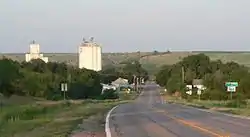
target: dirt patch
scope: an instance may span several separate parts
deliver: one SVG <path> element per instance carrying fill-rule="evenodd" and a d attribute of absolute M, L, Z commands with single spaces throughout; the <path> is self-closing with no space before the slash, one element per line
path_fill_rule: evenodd
<path fill-rule="evenodd" d="M 73 131 L 70 137 L 106 137 L 105 131 L 104 127 L 105 129 L 105 123 L 104 118 L 105 120 L 105 114 L 101 113 L 103 114 L 99 114 L 94 116 L 89 117 L 89 118 L 82 121 L 82 124 L 79 124 L 77 128 Z"/>

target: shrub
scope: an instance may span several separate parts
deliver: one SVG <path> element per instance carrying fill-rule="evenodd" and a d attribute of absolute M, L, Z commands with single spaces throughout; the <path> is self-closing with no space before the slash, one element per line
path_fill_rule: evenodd
<path fill-rule="evenodd" d="M 119 98 L 118 94 L 115 90 L 111 89 L 106 89 L 108 90 L 104 90 L 103 93 L 100 98 L 103 99 L 118 99 Z"/>

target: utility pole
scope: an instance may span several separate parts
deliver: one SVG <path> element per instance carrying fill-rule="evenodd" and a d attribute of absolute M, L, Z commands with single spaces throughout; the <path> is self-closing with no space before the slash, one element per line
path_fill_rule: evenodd
<path fill-rule="evenodd" d="M 71 75 L 69 66 L 67 66 L 66 69 L 66 74 L 65 79 L 63 83 L 61 83 L 61 90 L 63 93 L 63 97 L 65 102 L 66 100 L 66 95 L 67 97 L 66 92 L 68 92 L 69 86 L 71 82 Z"/>
<path fill-rule="evenodd" d="M 139 76 L 139 87 L 138 85 L 139 88 L 139 92 L 141 89 L 141 76 Z"/>
<path fill-rule="evenodd" d="M 136 89 L 138 92 L 138 88 L 139 78 L 137 76 L 136 81 L 137 85 L 136 83 L 137 87 L 136 85 L 137 89 Z"/>
<path fill-rule="evenodd" d="M 67 82 L 70 87 L 71 81 L 71 74 L 69 70 L 68 69 Z"/>
<path fill-rule="evenodd" d="M 182 81 L 184 84 L 185 80 L 185 74 L 184 67 L 183 65 L 181 69 L 182 73 Z"/>
<path fill-rule="evenodd" d="M 137 76 L 133 75 L 133 80 L 134 86 L 134 90 L 136 90 L 136 77 Z"/>
<path fill-rule="evenodd" d="M 70 74 L 70 70 L 68 64 L 67 65 L 67 77 L 65 87 L 66 91 L 68 91 L 68 86 L 71 78 Z M 66 92 L 64 92 L 64 101 L 66 98 Z"/>

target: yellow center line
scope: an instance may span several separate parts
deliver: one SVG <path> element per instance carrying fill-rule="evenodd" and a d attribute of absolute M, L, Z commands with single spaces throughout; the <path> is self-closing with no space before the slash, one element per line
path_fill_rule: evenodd
<path fill-rule="evenodd" d="M 205 128 L 198 125 L 194 124 L 191 122 L 178 118 L 173 117 L 168 115 L 166 111 L 165 111 L 161 113 L 168 117 L 178 122 L 179 123 L 183 124 L 188 126 L 199 130 L 205 133 L 212 135 L 216 137 L 231 137 L 228 135 L 223 135 L 219 133 L 217 133 L 208 129 Z M 154 107 L 154 110 L 157 110 L 159 113 L 160 109 L 155 109 Z"/>

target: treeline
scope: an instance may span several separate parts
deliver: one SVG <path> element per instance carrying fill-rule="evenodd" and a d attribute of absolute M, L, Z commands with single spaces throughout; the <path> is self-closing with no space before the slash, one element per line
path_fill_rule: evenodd
<path fill-rule="evenodd" d="M 130 83 L 134 74 L 138 76 L 140 74 L 147 78 L 147 73 L 141 66 L 137 61 L 131 64 L 126 64 L 119 68 L 111 67 L 100 72 L 96 72 L 91 70 L 85 69 L 81 69 L 68 65 L 64 63 L 52 62 L 45 63 L 45 62 L 39 59 L 33 60 L 29 62 L 21 62 L 21 63 L 11 60 L 7 58 L 0 59 L 0 93 L 6 97 L 9 97 L 14 94 L 15 95 L 37 97 L 46 99 L 51 100 L 60 100 L 64 98 L 64 94 L 61 90 L 61 83 L 67 83 L 66 99 L 84 99 L 88 98 L 93 99 L 106 99 L 110 97 L 113 98 L 118 96 L 110 94 L 102 94 L 102 87 L 101 83 L 110 83 L 120 77 L 129 78 Z"/>
<path fill-rule="evenodd" d="M 201 99 L 221 100 L 225 100 L 229 98 L 230 94 L 226 91 L 225 82 L 239 82 L 236 93 L 233 93 L 233 98 L 241 99 L 245 99 L 250 98 L 250 77 L 249 68 L 238 64 L 234 62 L 223 63 L 219 60 L 215 61 L 211 61 L 209 57 L 203 54 L 199 54 L 186 57 L 180 62 L 173 65 L 169 65 L 163 66 L 161 70 L 156 74 L 156 80 L 158 84 L 162 86 L 167 88 L 170 93 L 175 93 L 176 91 L 180 92 L 183 97 L 187 97 L 185 86 L 188 84 L 192 85 L 193 79 L 203 79 L 203 84 L 207 89 L 202 92 Z M 197 96 L 195 93 L 193 96 Z"/>
<path fill-rule="evenodd" d="M 84 69 L 80 69 L 69 66 L 64 63 L 60 63 L 52 62 L 46 63 L 39 59 L 28 62 L 23 62 L 21 63 L 5 58 L 0 61 L 0 91 L 4 96 L 8 97 L 14 94 L 16 95 L 37 97 L 54 100 L 63 99 L 63 94 L 61 91 L 61 83 L 68 83 L 68 92 L 66 93 L 66 97 L 71 99 L 90 98 L 97 98 L 101 93 L 102 87 L 100 84 L 100 77 L 98 73 L 90 70 Z"/>
<path fill-rule="evenodd" d="M 120 67 L 117 67 L 111 66 L 104 69 L 100 72 L 101 77 L 101 81 L 106 84 L 108 84 L 120 77 L 123 78 L 128 79 L 128 81 L 130 84 L 137 81 L 135 81 L 135 78 L 139 78 L 144 79 L 144 81 L 148 80 L 149 76 L 148 77 L 148 73 L 142 66 L 139 62 L 140 61 L 133 60 L 135 61 L 126 62 L 122 62 L 122 64 L 120 64 Z"/>

